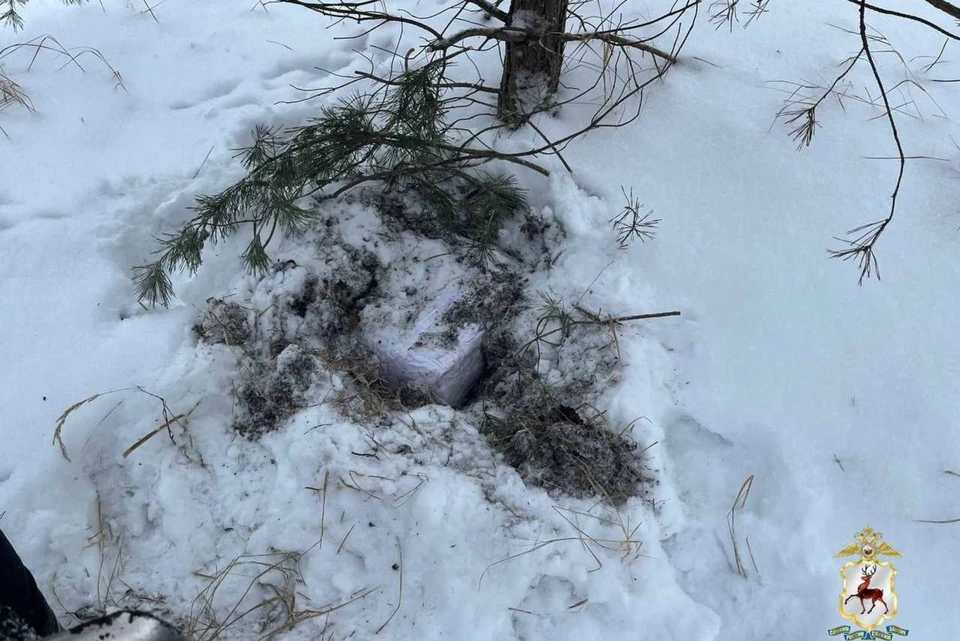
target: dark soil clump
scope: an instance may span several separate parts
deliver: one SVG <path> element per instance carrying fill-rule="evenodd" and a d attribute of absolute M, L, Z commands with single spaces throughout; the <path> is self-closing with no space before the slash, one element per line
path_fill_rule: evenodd
<path fill-rule="evenodd" d="M 252 328 L 251 313 L 239 304 L 212 298 L 207 301 L 208 307 L 203 316 L 202 321 L 193 327 L 194 331 L 200 339 L 209 344 L 225 344 L 231 346 L 242 346 L 250 341 L 252 334 Z"/>
<path fill-rule="evenodd" d="M 636 443 L 611 431 L 598 419 L 585 420 L 577 409 L 561 404 L 550 398 L 542 398 L 535 405 L 522 402 L 508 408 L 505 418 L 486 416 L 485 431 L 493 447 L 502 453 L 506 462 L 516 469 L 526 483 L 545 488 L 551 495 L 560 493 L 578 498 L 599 497 L 611 504 L 618 505 L 641 493 L 641 486 L 647 480 L 643 472 L 642 461 L 638 456 Z"/>
<path fill-rule="evenodd" d="M 260 375 L 247 380 L 238 391 L 238 397 L 243 406 L 244 414 L 234 424 L 234 429 L 241 435 L 249 438 L 258 436 L 275 428 L 282 421 L 306 404 L 305 394 L 312 384 L 313 376 L 318 364 L 316 358 L 296 345 L 290 345 L 275 359 L 273 371 L 262 365 Z"/>

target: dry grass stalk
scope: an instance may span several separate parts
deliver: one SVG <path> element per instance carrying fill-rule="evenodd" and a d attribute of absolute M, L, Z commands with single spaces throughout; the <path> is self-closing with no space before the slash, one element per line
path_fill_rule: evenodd
<path fill-rule="evenodd" d="M 57 420 L 53 437 L 53 443 L 59 445 L 63 459 L 71 461 L 68 451 L 63 439 L 63 429 L 67 420 L 74 412 L 104 396 L 124 392 L 134 391 L 151 397 L 161 402 L 162 421 L 160 426 L 148 433 L 127 449 L 123 454 L 124 459 L 151 438 L 166 429 L 171 439 L 175 443 L 170 427 L 176 423 L 186 432 L 186 425 L 183 421 L 188 418 L 199 405 L 199 401 L 186 413 L 179 414 L 171 411 L 164 398 L 150 392 L 139 386 L 135 386 L 94 394 L 73 404 L 63 412 Z M 118 407 L 120 402 L 107 413 L 97 426 Z"/>
<path fill-rule="evenodd" d="M 743 563 L 737 540 L 736 529 L 736 514 L 738 510 L 743 510 L 747 502 L 754 479 L 754 475 L 750 475 L 741 486 L 733 505 L 728 513 L 728 528 L 732 543 L 736 570 L 745 579 L 748 575 Z"/>
<path fill-rule="evenodd" d="M 24 108 L 31 112 L 35 111 L 33 105 L 28 96 L 21 86 L 4 73 L 3 69 L 0 67 L 0 112 L 11 106 L 19 106 Z"/>
<path fill-rule="evenodd" d="M 322 549 L 322 545 L 325 531 L 325 518 L 327 497 L 329 488 L 329 470 L 326 470 L 324 478 L 323 488 L 311 487 L 304 488 L 316 492 L 322 493 L 321 519 L 320 530 L 320 537 L 317 548 Z"/>
<path fill-rule="evenodd" d="M 914 520 L 914 522 L 922 523 L 935 524 L 945 524 L 960 523 L 960 518 L 954 518 L 956 519 L 936 520 Z"/>
<path fill-rule="evenodd" d="M 123 388 L 121 389 L 113 390 L 92 395 L 74 404 L 65 410 L 57 420 L 53 438 L 53 443 L 59 445 L 63 458 L 71 462 L 64 442 L 62 438 L 62 430 L 68 417 L 75 411 L 87 404 L 92 402 L 103 396 L 121 392 L 128 391 L 133 388 Z"/>
<path fill-rule="evenodd" d="M 182 429 L 186 430 L 186 426 L 184 422 L 196 409 L 200 403 L 199 400 L 188 412 L 174 416 L 170 416 L 169 409 L 163 399 L 159 399 L 163 402 L 163 409 L 164 421 L 156 428 L 141 438 L 123 453 L 123 457 L 126 458 L 133 452 L 157 434 L 166 429 L 172 441 L 173 437 L 169 427 L 173 424 L 179 424 Z"/>
<path fill-rule="evenodd" d="M 329 615 L 364 598 L 379 588 L 371 588 L 357 593 L 345 601 L 316 608 L 299 608 L 297 602 L 299 594 L 296 587 L 304 582 L 299 565 L 302 558 L 320 543 L 319 542 L 305 552 L 281 552 L 270 554 L 237 556 L 225 569 L 210 575 L 195 571 L 194 575 L 209 581 L 193 601 L 183 634 L 191 641 L 211 641 L 223 637 L 230 637 L 229 633 L 254 613 L 261 612 L 266 619 L 263 624 L 265 630 L 259 639 L 267 640 L 308 620 Z M 217 615 L 216 595 L 227 580 L 237 577 L 246 578 L 245 588 L 237 600 L 223 616 Z M 270 594 L 250 604 L 247 599 L 258 587 Z M 254 569 L 255 575 L 242 575 L 242 570 Z"/>
<path fill-rule="evenodd" d="M 528 549 L 501 559 L 489 565 L 479 577 L 478 587 L 482 587 L 482 582 L 487 573 L 495 567 L 530 554 L 548 546 L 566 542 L 578 542 L 597 564 L 597 568 L 588 571 L 593 572 L 602 568 L 603 564 L 598 554 L 594 551 L 593 546 L 609 552 L 622 553 L 621 562 L 638 556 L 642 541 L 634 538 L 639 528 L 639 524 L 631 529 L 629 525 L 629 519 L 625 520 L 619 510 L 616 511 L 616 520 L 608 519 L 586 512 L 553 506 L 553 508 L 562 519 L 576 531 L 576 536 L 559 537 L 543 541 L 537 541 Z M 575 517 L 583 517 L 594 520 L 601 524 L 620 528 L 624 535 L 623 539 L 610 539 L 593 536 L 577 523 Z"/>
<path fill-rule="evenodd" d="M 9 56 L 21 50 L 33 50 L 33 56 L 26 70 L 31 69 L 40 53 L 47 51 L 66 58 L 65 62 L 57 70 L 61 70 L 68 66 L 73 65 L 86 74 L 86 69 L 80 64 L 79 59 L 86 55 L 91 55 L 98 60 L 111 72 L 112 76 L 117 82 L 117 87 L 126 90 L 121 74 L 112 66 L 98 49 L 91 47 L 77 47 L 69 50 L 54 37 L 48 34 L 39 36 L 27 42 L 21 43 L 16 43 L 0 49 L 0 61 Z"/>

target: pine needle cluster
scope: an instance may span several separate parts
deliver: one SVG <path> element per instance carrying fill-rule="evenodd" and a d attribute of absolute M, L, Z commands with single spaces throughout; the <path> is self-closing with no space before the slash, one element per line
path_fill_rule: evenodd
<path fill-rule="evenodd" d="M 15 32 L 23 28 L 24 24 L 23 18 L 18 9 L 26 5 L 28 0 L 0 0 L 0 24 L 12 27 Z M 63 4 L 78 5 L 83 4 L 88 0 L 62 0 Z"/>
<path fill-rule="evenodd" d="M 162 238 L 157 260 L 134 268 L 137 296 L 145 304 L 168 306 L 173 296 L 170 272 L 188 270 L 194 274 L 201 264 L 204 245 L 219 243 L 243 228 L 251 229 L 251 238 L 243 254 L 245 266 L 253 273 L 263 273 L 272 264 L 266 249 L 278 230 L 293 237 L 303 232 L 315 217 L 315 211 L 303 205 L 311 197 L 320 200 L 336 198 L 357 187 L 377 183 L 388 189 L 392 186 L 412 188 L 424 196 L 444 226 L 482 254 L 492 251 L 505 220 L 527 208 L 525 198 L 512 176 L 491 173 L 477 168 L 483 162 L 457 145 L 445 117 L 447 107 L 442 94 L 443 60 L 405 71 L 391 83 L 369 94 L 358 93 L 321 110 L 320 118 L 284 132 L 260 126 L 254 130 L 252 144 L 238 153 L 248 175 L 219 194 L 197 198 L 194 217 L 177 233 Z"/>

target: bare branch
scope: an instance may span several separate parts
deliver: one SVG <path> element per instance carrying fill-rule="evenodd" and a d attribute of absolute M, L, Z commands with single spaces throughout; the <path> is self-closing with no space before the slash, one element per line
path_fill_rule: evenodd
<path fill-rule="evenodd" d="M 492 4 L 484 0 L 465 0 L 465 1 L 478 7 L 488 16 L 499 20 L 504 23 L 509 22 L 509 15 Z"/>
<path fill-rule="evenodd" d="M 647 44 L 643 41 L 624 37 L 614 34 L 594 32 L 596 33 L 574 34 L 563 34 L 559 37 L 568 42 L 588 42 L 594 40 L 607 43 L 615 46 L 632 48 L 649 53 L 665 60 L 672 64 L 677 63 L 677 58 L 673 55 Z"/>
<path fill-rule="evenodd" d="M 847 235 L 861 234 L 847 243 L 851 246 L 848 249 L 830 252 L 832 257 L 844 260 L 857 259 L 861 273 L 859 281 L 860 285 L 875 270 L 879 279 L 879 272 L 874 250 L 876 244 L 895 215 L 897 200 L 906 165 L 906 159 L 896 124 L 883 82 L 870 49 L 870 41 L 868 37 L 865 17 L 866 11 L 866 0 L 860 0 L 859 29 L 863 50 L 869 63 L 884 104 L 885 111 L 898 152 L 899 162 L 898 177 L 891 198 L 890 212 L 885 219 L 865 225 L 850 231 Z"/>
<path fill-rule="evenodd" d="M 943 0 L 924 0 L 928 4 L 941 11 L 948 14 L 954 18 L 960 20 L 960 8 Z"/>
<path fill-rule="evenodd" d="M 932 22 L 918 16 L 889 9 L 870 4 L 861 3 L 861 0 L 846 0 L 849 2 L 859 6 L 863 5 L 866 9 L 879 14 L 892 16 L 916 22 L 935 30 L 940 33 L 954 40 L 960 40 L 959 36 Z"/>
<path fill-rule="evenodd" d="M 387 13 L 376 10 L 369 10 L 365 7 L 374 6 L 383 6 L 381 0 L 362 0 L 358 2 L 336 2 L 332 3 L 320 2 L 311 2 L 307 0 L 272 0 L 272 2 L 297 5 L 330 17 L 353 20 L 358 22 L 371 21 L 377 21 L 383 23 L 394 22 L 411 25 L 427 32 L 436 39 L 442 39 L 442 34 L 424 22 L 416 18 Z"/>
<path fill-rule="evenodd" d="M 429 50 L 437 51 L 447 49 L 467 39 L 478 37 L 495 40 L 502 42 L 524 42 L 532 37 L 531 32 L 517 28 L 511 27 L 485 28 L 479 27 L 460 31 L 448 37 L 441 37 L 427 46 Z"/>
<path fill-rule="evenodd" d="M 521 29 L 513 27 L 502 27 L 498 28 L 476 28 L 466 29 L 445 38 L 441 38 L 427 45 L 429 50 L 445 50 L 467 39 L 478 37 L 505 42 L 523 42 L 533 39 L 539 39 L 548 34 L 529 29 Z M 550 33 L 550 37 L 555 37 L 565 42 L 583 42 L 598 41 L 621 47 L 628 47 L 643 51 L 664 59 L 672 64 L 677 62 L 676 57 L 670 54 L 637 39 L 626 38 L 615 33 L 605 32 L 592 32 L 590 33 Z"/>

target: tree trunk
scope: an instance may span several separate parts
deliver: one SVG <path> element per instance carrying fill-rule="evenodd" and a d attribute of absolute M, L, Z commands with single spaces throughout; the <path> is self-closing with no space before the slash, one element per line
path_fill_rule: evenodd
<path fill-rule="evenodd" d="M 544 103 L 558 90 L 563 59 L 564 41 L 556 35 L 564 33 L 569 0 L 512 0 L 510 9 L 508 26 L 528 29 L 539 35 L 517 42 L 507 42 L 498 105 L 498 116 L 503 122 L 513 126 L 518 126 L 527 120 L 530 114 Z"/>

